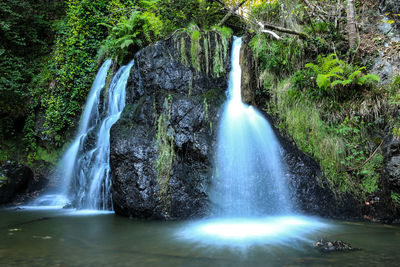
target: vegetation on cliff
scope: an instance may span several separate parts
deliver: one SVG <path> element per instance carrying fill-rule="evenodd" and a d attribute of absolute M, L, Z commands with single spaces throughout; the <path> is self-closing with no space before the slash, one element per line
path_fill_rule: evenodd
<path fill-rule="evenodd" d="M 384 164 L 382 145 L 387 135 L 398 136 L 399 118 L 395 115 L 399 108 L 398 96 L 400 88 L 395 72 L 393 81 L 382 84 L 379 76 L 371 73 L 376 55 L 364 52 L 365 43 L 374 47 L 376 54 L 380 50 L 365 32 L 376 32 L 376 38 L 382 38 L 381 45 L 386 42 L 391 46 L 391 36 L 380 36 L 374 25 L 364 29 L 359 29 L 356 44 L 348 29 L 349 20 L 345 15 L 346 7 L 334 1 L 330 4 L 316 1 L 275 1 L 254 10 L 255 20 L 261 20 L 266 23 L 295 29 L 306 34 L 307 38 L 292 34 L 282 34 L 279 39 L 268 36 L 262 32 L 256 32 L 250 43 L 259 68 L 260 86 L 269 99 L 266 103 L 258 103 L 274 116 L 278 127 L 283 134 L 291 138 L 300 149 L 318 161 L 322 168 L 331 188 L 339 198 L 345 193 L 349 193 L 361 201 L 366 203 L 385 192 L 385 179 L 382 175 Z M 377 6 L 371 1 L 356 1 L 356 10 L 369 18 L 356 18 L 358 23 L 379 18 L 378 13 L 367 13 L 366 9 Z M 398 192 L 392 191 L 393 202 L 395 205 Z M 380 25 L 388 22 L 380 21 Z"/>
<path fill-rule="evenodd" d="M 400 100 L 400 78 L 396 76 L 400 51 L 399 41 L 392 36 L 399 24 L 400 15 L 385 9 L 384 17 L 379 16 L 378 1 L 277 0 L 265 1 L 243 0 L 107 0 L 89 1 L 35 1 L 19 0 L 0 3 L 0 13 L 4 19 L 0 25 L 0 54 L 2 58 L 0 65 L 0 162 L 11 160 L 32 162 L 39 159 L 54 164 L 54 157 L 73 133 L 97 68 L 106 57 L 112 57 L 117 64 L 126 63 L 139 49 L 172 35 L 180 52 L 180 62 L 198 72 L 204 72 L 214 77 L 221 77 L 224 73 L 223 65 L 229 50 L 228 41 L 232 34 L 241 35 L 245 33 L 251 36 L 250 44 L 257 64 L 258 88 L 253 88 L 263 95 L 254 104 L 272 114 L 281 133 L 289 138 L 303 151 L 319 162 L 333 190 L 339 196 L 346 192 L 354 195 L 363 202 L 379 195 L 384 188 L 382 177 L 384 162 L 382 147 L 386 136 L 400 137 L 400 122 L 398 115 Z M 166 134 L 165 114 L 160 114 L 158 126 L 160 153 L 158 174 L 167 178 L 171 159 L 169 147 L 174 144 Z M 392 189 L 390 194 L 394 204 L 399 205 L 400 193 Z"/>

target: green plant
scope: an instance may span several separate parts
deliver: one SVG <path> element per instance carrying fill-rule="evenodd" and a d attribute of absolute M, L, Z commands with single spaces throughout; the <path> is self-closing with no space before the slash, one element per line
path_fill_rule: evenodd
<path fill-rule="evenodd" d="M 191 67 L 198 72 L 205 72 L 206 74 L 210 74 L 214 77 L 220 77 L 226 73 L 225 64 L 227 60 L 229 41 L 232 36 L 232 30 L 228 28 L 215 26 L 209 30 L 201 30 L 196 24 L 190 24 L 187 28 L 181 29 L 176 32 L 173 37 L 177 47 L 175 48 L 178 50 L 181 63 L 187 67 Z M 190 63 L 187 54 L 187 43 L 190 39 Z M 215 48 L 211 48 L 211 39 L 214 39 Z"/>
<path fill-rule="evenodd" d="M 392 191 L 391 194 L 392 201 L 394 202 L 396 206 L 400 206 L 400 194 Z"/>
<path fill-rule="evenodd" d="M 259 62 L 261 70 L 267 69 L 277 77 L 282 78 L 288 75 L 293 73 L 301 64 L 303 58 L 302 45 L 298 38 L 294 37 L 290 37 L 284 38 L 280 40 L 271 40 L 264 34 L 256 34 L 252 39 L 249 44 L 256 57 Z"/>
<path fill-rule="evenodd" d="M 145 7 L 144 12 L 142 8 L 133 9 L 129 16 L 122 16 L 116 24 L 115 26 L 105 23 L 101 23 L 99 24 L 107 27 L 111 31 L 105 43 L 103 54 L 109 53 L 111 57 L 116 57 L 121 63 L 132 45 L 134 52 L 155 40 L 159 39 L 162 34 L 163 28 L 163 23 L 160 17 L 154 12 L 155 6 L 159 0 L 154 0 L 152 1 L 140 1 Z"/>
<path fill-rule="evenodd" d="M 362 74 L 362 71 L 366 69 L 365 67 L 358 68 L 348 64 L 338 58 L 336 54 L 332 54 L 326 57 L 318 55 L 317 64 L 311 63 L 306 64 L 305 67 L 313 70 L 316 76 L 316 84 L 321 90 L 329 95 L 335 95 L 335 93 L 328 90 L 340 86 L 347 89 L 351 89 L 358 85 L 362 86 L 365 85 L 370 85 L 375 82 L 379 82 L 380 80 L 379 76 L 372 74 Z"/>

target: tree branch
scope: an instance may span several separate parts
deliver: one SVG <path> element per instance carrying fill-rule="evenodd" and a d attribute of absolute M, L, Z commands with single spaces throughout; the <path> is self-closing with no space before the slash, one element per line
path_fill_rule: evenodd
<path fill-rule="evenodd" d="M 218 26 L 222 26 L 238 9 L 248 0 L 242 0 L 241 2 L 234 7 L 230 9 L 230 10 L 223 18 L 218 25 Z"/>
<path fill-rule="evenodd" d="M 309 36 L 307 34 L 293 30 L 276 26 L 269 24 L 265 23 L 263 24 L 264 28 L 281 32 L 290 34 L 297 35 L 301 38 L 304 39 L 309 39 Z"/>
<path fill-rule="evenodd" d="M 359 166 L 358 166 L 354 168 L 348 168 L 347 171 L 352 171 L 362 168 L 368 161 L 372 159 L 377 152 L 379 148 L 380 148 L 383 143 L 383 141 L 382 141 L 372 154 L 371 154 L 367 160 Z"/>

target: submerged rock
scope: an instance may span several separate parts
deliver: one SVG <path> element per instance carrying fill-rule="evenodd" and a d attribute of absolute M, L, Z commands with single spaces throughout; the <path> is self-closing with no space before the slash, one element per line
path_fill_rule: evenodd
<path fill-rule="evenodd" d="M 116 213 L 125 216 L 146 219 L 171 219 L 204 216 L 208 210 L 208 202 L 207 187 L 210 181 L 214 154 L 215 134 L 220 114 L 220 108 L 224 101 L 229 69 L 229 51 L 220 57 L 223 69 L 222 75 L 213 65 L 216 61 L 211 56 L 218 56 L 216 51 L 224 48 L 221 36 L 215 32 L 209 32 L 200 38 L 200 48 L 195 50 L 199 54 L 194 58 L 199 62 L 192 62 L 193 58 L 185 47 L 191 47 L 190 39 L 185 33 L 177 35 L 141 50 L 135 56 L 135 63 L 128 81 L 126 106 L 119 121 L 112 127 L 110 143 L 110 165 L 111 169 L 113 206 Z M 230 39 L 226 46 L 230 49 Z"/>
<path fill-rule="evenodd" d="M 354 251 L 358 251 L 362 249 L 355 247 L 353 247 L 349 244 L 339 240 L 337 241 L 332 241 L 321 239 L 322 240 L 318 241 L 314 244 L 314 248 L 315 248 L 323 252 L 335 252 Z"/>

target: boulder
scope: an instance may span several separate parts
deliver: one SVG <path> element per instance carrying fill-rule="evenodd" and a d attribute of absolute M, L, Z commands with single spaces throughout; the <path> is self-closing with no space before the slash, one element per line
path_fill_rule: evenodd
<path fill-rule="evenodd" d="M 33 181 L 33 174 L 32 170 L 28 167 L 23 165 L 11 163 L 7 163 L 0 167 L 0 204 L 6 204 L 12 202 L 17 195 L 25 192 L 27 188 L 29 183 Z"/>
<path fill-rule="evenodd" d="M 230 65 L 230 54 L 231 40 L 226 44 L 228 49 L 220 59 L 224 72 L 214 72 L 216 51 L 224 48 L 222 38 L 217 32 L 203 33 L 200 39 L 200 49 L 193 49 L 199 53 L 195 59 L 200 62 L 194 62 L 190 52 L 191 42 L 190 37 L 185 33 L 179 34 L 143 49 L 134 56 L 135 61 L 127 86 L 127 102 L 120 119 L 111 129 L 110 152 L 110 160 L 113 204 L 115 212 L 120 215 L 144 219 L 170 219 L 198 217 L 207 215 L 209 202 L 207 191 L 210 180 L 214 157 L 215 133 L 220 113 L 220 108 L 224 101 Z"/>

